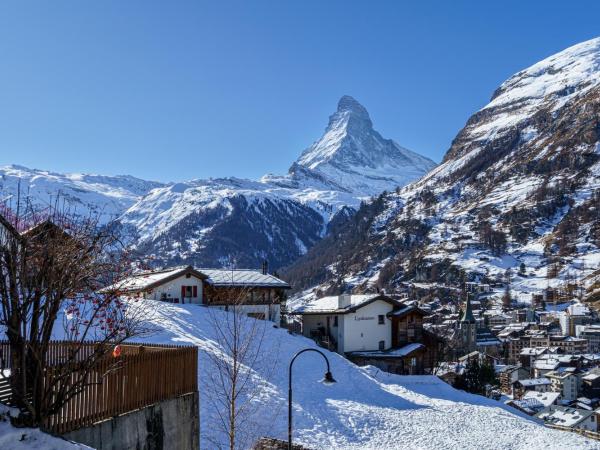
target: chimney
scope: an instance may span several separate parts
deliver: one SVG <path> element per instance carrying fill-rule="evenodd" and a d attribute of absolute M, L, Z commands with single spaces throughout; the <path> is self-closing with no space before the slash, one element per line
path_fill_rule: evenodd
<path fill-rule="evenodd" d="M 262 267 L 262 274 L 264 275 L 268 274 L 268 264 L 267 260 L 263 260 Z"/>
<path fill-rule="evenodd" d="M 351 305 L 351 294 L 340 294 L 338 297 L 338 308 L 342 309 L 347 307 Z"/>

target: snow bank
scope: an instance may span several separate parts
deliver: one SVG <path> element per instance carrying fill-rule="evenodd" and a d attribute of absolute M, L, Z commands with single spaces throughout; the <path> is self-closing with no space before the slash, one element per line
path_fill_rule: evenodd
<path fill-rule="evenodd" d="M 78 450 L 90 449 L 92 448 L 81 444 L 76 444 L 66 440 L 52 436 L 43 432 L 38 429 L 26 428 L 17 428 L 11 425 L 8 417 L 15 411 L 0 403 L 0 449 L 5 450 Z"/>
<path fill-rule="evenodd" d="M 294 439 L 310 447 L 322 449 L 501 449 L 536 449 L 540 448 L 585 449 L 600 448 L 600 443 L 574 434 L 549 429 L 499 402 L 456 390 L 433 376 L 399 376 L 385 373 L 373 368 L 359 368 L 337 354 L 325 351 L 332 365 L 332 373 L 338 383 L 328 386 L 318 382 L 325 372 L 324 362 L 319 355 L 312 353 L 303 354 L 294 365 Z M 200 348 L 199 377 L 201 403 L 201 448 L 216 448 L 208 437 L 214 429 L 208 403 L 204 400 L 207 380 L 212 366 L 210 355 L 223 355 L 223 349 L 218 345 L 214 328 L 214 318 L 220 316 L 225 324 L 226 313 L 195 305 L 178 305 L 152 302 L 149 320 L 157 327 L 157 333 L 147 338 L 147 342 L 193 344 Z M 252 423 L 256 433 L 285 439 L 287 426 L 287 366 L 294 353 L 306 347 L 316 347 L 308 338 L 291 335 L 266 323 L 266 350 L 277 362 L 270 378 L 265 375 L 266 369 L 257 368 L 255 375 L 263 387 Z"/>

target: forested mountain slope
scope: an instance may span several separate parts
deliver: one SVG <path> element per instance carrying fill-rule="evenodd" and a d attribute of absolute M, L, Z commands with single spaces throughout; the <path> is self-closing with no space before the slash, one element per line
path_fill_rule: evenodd
<path fill-rule="evenodd" d="M 565 286 L 578 279 L 592 296 L 599 280 L 600 244 L 600 37 L 571 47 L 512 76 L 495 91 L 489 104 L 473 115 L 454 140 L 442 163 L 419 181 L 384 195 L 362 207 L 350 221 L 319 243 L 285 273 L 298 290 L 318 286 L 324 291 L 365 290 L 377 287 L 392 288 L 404 280 L 452 283 L 464 278 L 509 280 L 513 297 L 528 302 L 531 292 L 550 286 Z"/>

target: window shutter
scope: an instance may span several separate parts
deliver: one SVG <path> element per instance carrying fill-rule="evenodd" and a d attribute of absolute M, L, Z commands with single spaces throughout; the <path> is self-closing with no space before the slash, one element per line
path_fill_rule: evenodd
<path fill-rule="evenodd" d="M 182 301 L 185 296 L 185 286 L 182 286 L 181 289 L 181 293 Z"/>
<path fill-rule="evenodd" d="M 197 298 L 197 287 L 195 284 L 193 287 L 193 297 L 196 298 Z"/>

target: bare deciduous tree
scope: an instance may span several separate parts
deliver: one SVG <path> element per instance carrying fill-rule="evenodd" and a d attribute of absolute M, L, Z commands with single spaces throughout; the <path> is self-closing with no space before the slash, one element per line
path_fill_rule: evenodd
<path fill-rule="evenodd" d="M 21 412 L 18 423 L 29 426 L 41 426 L 48 417 L 56 413 L 87 385 L 90 373 L 100 359 L 108 357 L 116 345 L 126 339 L 144 332 L 143 322 L 128 314 L 126 305 L 122 302 L 116 281 L 126 276 L 131 266 L 128 252 L 122 247 L 118 232 L 114 227 L 101 225 L 96 216 L 79 217 L 68 209 L 55 207 L 39 210 L 30 204 L 18 207 L 14 213 L 6 205 L 0 218 L 0 330 L 4 332 L 8 341 L 8 351 L 0 365 L 7 368 L 12 392 L 12 400 Z M 52 338 L 58 333 L 69 341 L 59 353 L 52 351 Z M 113 287 L 101 290 L 105 286 Z"/>
<path fill-rule="evenodd" d="M 276 411 L 262 411 L 258 414 L 261 403 L 257 399 L 263 393 L 269 378 L 277 364 L 278 343 L 265 340 L 266 329 L 273 326 L 272 322 L 248 316 L 246 306 L 251 293 L 251 289 L 234 287 L 232 272 L 232 286 L 226 305 L 222 305 L 222 310 L 210 308 L 208 312 L 216 340 L 215 352 L 207 352 L 211 365 L 208 372 L 205 397 L 212 407 L 211 429 L 207 434 L 215 446 L 222 448 L 225 439 L 229 450 L 248 448 L 260 435 L 270 431 L 262 429 L 257 420 L 260 415 L 263 420 L 270 414 L 276 415 Z"/>

